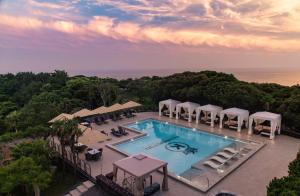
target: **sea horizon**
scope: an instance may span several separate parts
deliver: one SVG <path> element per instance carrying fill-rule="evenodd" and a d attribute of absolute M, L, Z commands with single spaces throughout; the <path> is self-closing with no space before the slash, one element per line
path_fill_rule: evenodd
<path fill-rule="evenodd" d="M 184 72 L 188 71 L 192 72 L 209 71 L 214 71 L 221 72 L 229 74 L 233 74 L 237 79 L 248 82 L 265 83 L 275 83 L 286 86 L 291 86 L 300 84 L 300 70 L 286 70 L 278 68 L 273 70 L 262 68 L 232 68 L 228 69 L 214 68 L 199 68 L 201 69 L 193 68 L 189 68 L 185 69 L 142 69 L 106 70 L 85 70 L 77 71 L 73 70 L 67 71 L 70 76 L 82 75 L 89 76 L 95 76 L 105 78 L 112 78 L 120 80 L 130 78 L 135 79 L 143 77 L 148 77 L 157 76 L 162 77 Z"/>
<path fill-rule="evenodd" d="M 68 69 L 63 69 L 71 76 L 83 75 L 91 77 L 95 76 L 103 78 L 112 78 L 120 80 L 127 79 L 135 79 L 143 77 L 150 77 L 157 76 L 162 77 L 184 72 L 190 71 L 191 72 L 210 71 L 214 71 L 221 72 L 228 74 L 233 74 L 237 79 L 248 82 L 265 83 L 275 83 L 286 86 L 291 86 L 300 84 L 300 69 L 294 69 L 272 68 L 257 68 L 259 67 L 251 68 L 243 68 L 235 67 L 231 68 L 211 67 L 203 67 L 199 68 L 187 68 L 183 69 L 179 68 L 167 69 L 169 68 L 155 69 L 104 69 L 106 70 L 100 69 L 96 70 L 92 69 L 84 69 L 80 70 Z M 0 72 L 2 74 L 11 73 L 15 74 L 19 72 L 31 72 L 35 73 L 44 72 L 52 72 L 55 70 L 38 70 L 34 71 L 30 70 L 22 70 L 20 71 L 4 71 Z"/>

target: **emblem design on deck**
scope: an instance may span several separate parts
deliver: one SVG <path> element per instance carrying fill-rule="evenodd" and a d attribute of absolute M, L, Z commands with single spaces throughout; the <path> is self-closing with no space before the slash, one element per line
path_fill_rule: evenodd
<path fill-rule="evenodd" d="M 175 152 L 181 152 L 187 155 L 191 153 L 193 153 L 193 154 L 199 151 L 197 150 L 199 149 L 192 147 L 191 148 L 188 144 L 180 142 L 170 142 L 166 144 L 165 147 L 167 150 Z"/>

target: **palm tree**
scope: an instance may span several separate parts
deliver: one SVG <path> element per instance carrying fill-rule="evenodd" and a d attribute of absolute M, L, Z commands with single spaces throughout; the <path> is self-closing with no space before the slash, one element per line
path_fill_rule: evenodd
<path fill-rule="evenodd" d="M 78 154 L 76 150 L 75 149 L 75 145 L 78 141 L 78 138 L 83 134 L 82 130 L 78 127 L 78 121 L 77 119 L 73 119 L 71 120 L 67 120 L 59 121 L 55 122 L 52 126 L 53 131 L 58 138 L 60 142 L 62 150 L 62 155 L 64 159 L 66 154 L 65 148 L 67 144 L 69 144 L 72 154 L 72 156 L 73 162 L 75 166 L 74 169 L 75 169 L 74 172 L 76 172 L 77 163 L 78 161 Z"/>

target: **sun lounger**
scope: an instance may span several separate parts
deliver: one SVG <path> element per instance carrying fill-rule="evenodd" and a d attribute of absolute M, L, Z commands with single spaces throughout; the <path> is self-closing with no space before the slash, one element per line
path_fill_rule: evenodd
<path fill-rule="evenodd" d="M 107 135 L 108 137 L 108 133 L 106 133 L 103 129 L 101 132 L 101 133 Z"/>
<path fill-rule="evenodd" d="M 150 196 L 154 194 L 160 190 L 160 184 L 158 183 L 154 183 L 149 186 L 145 188 L 144 189 L 144 196 Z"/>
<path fill-rule="evenodd" d="M 111 130 L 111 134 L 117 137 L 120 137 L 124 135 L 120 133 L 113 128 Z"/>
<path fill-rule="evenodd" d="M 128 131 L 127 133 L 120 125 L 118 128 L 118 132 L 123 135 L 128 135 Z"/>
<path fill-rule="evenodd" d="M 237 154 L 239 151 L 234 149 L 230 147 L 226 147 L 228 148 L 224 148 L 224 151 L 229 152 L 233 154 Z"/>
<path fill-rule="evenodd" d="M 232 154 L 229 154 L 225 152 L 218 152 L 217 155 L 220 156 L 224 157 L 224 158 L 228 159 L 232 158 Z"/>
<path fill-rule="evenodd" d="M 214 156 L 209 159 L 212 160 L 213 160 L 218 162 L 222 164 L 226 162 L 228 159 L 221 158 L 220 156 Z"/>
<path fill-rule="evenodd" d="M 214 169 L 217 169 L 222 165 L 218 164 L 214 163 L 216 162 L 210 161 L 205 161 L 203 164 L 210 167 Z"/>

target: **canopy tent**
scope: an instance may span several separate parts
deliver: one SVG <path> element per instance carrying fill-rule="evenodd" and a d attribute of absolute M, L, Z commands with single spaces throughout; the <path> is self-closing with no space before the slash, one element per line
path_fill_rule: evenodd
<path fill-rule="evenodd" d="M 122 105 L 122 109 L 130 109 L 142 106 L 141 104 L 133 101 L 129 101 L 123 104 Z"/>
<path fill-rule="evenodd" d="M 247 110 L 236 108 L 228 108 L 230 109 L 222 110 L 220 113 L 220 128 L 223 128 L 223 121 L 225 114 L 230 119 L 237 117 L 237 131 L 240 132 L 244 121 L 246 125 L 246 128 L 248 125 L 249 111 Z"/>
<path fill-rule="evenodd" d="M 257 112 L 251 115 L 250 114 L 249 121 L 249 134 L 252 134 L 253 130 L 252 125 L 254 121 L 260 121 L 261 123 L 265 121 L 270 121 L 271 126 L 270 127 L 270 139 L 274 139 L 276 130 L 277 130 L 280 135 L 281 127 L 281 115 L 279 114 L 272 113 L 264 111 L 265 112 Z"/>
<path fill-rule="evenodd" d="M 129 174 L 135 178 L 135 187 L 133 191 L 134 195 L 137 196 L 143 196 L 144 194 L 143 183 L 146 178 L 153 172 L 157 171 L 158 169 L 163 168 L 163 177 L 162 188 L 164 191 L 168 190 L 168 178 L 167 163 L 151 157 L 141 154 L 137 154 L 139 155 L 134 155 L 117 161 L 113 163 L 113 179 L 116 183 L 117 179 L 117 175 L 118 169 L 120 169 Z"/>
<path fill-rule="evenodd" d="M 169 117 L 172 118 L 173 116 L 174 111 L 175 113 L 176 105 L 180 103 L 182 103 L 176 100 L 168 99 L 169 100 L 160 101 L 159 104 L 159 116 L 163 115 L 162 114 L 162 110 L 164 107 L 168 107 L 167 108 L 169 111 Z"/>
<path fill-rule="evenodd" d="M 61 114 L 57 116 L 51 120 L 50 119 L 49 123 L 53 123 L 57 121 L 70 120 L 74 118 L 74 116 L 70 114 L 64 113 Z"/>
<path fill-rule="evenodd" d="M 83 117 L 91 115 L 92 111 L 89 110 L 85 108 L 83 109 L 82 109 L 74 113 L 73 114 L 74 117 Z"/>
<path fill-rule="evenodd" d="M 223 110 L 222 107 L 217 106 L 208 104 L 208 105 L 201 106 L 196 109 L 196 122 L 198 125 L 201 114 L 201 111 L 208 112 L 210 113 L 210 119 L 211 127 L 214 127 L 214 122 L 218 114 L 219 115 L 221 114 L 219 113 Z"/>
<path fill-rule="evenodd" d="M 182 109 L 186 112 L 188 113 L 188 121 L 191 122 L 192 122 L 192 116 L 195 111 L 196 113 L 196 110 L 200 105 L 196 103 L 190 102 L 185 102 L 183 103 L 177 104 L 176 107 L 176 119 L 179 119 L 179 115 L 181 114 L 181 109 Z"/>

